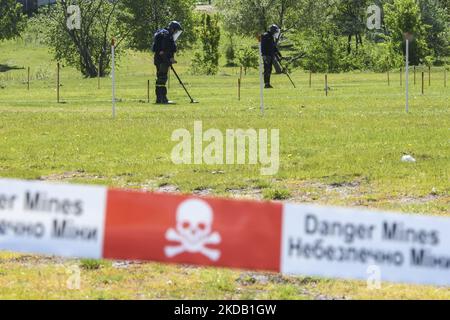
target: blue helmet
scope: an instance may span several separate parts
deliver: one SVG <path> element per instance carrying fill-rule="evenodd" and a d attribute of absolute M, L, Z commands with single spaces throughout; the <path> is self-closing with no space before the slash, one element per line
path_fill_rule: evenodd
<path fill-rule="evenodd" d="M 281 31 L 278 25 L 274 24 L 271 27 L 270 25 L 269 31 L 272 35 L 280 32 Z"/>
<path fill-rule="evenodd" d="M 174 21 L 170 22 L 170 23 L 168 27 L 169 30 L 178 31 L 183 31 L 183 29 L 181 25 L 178 21 Z"/>

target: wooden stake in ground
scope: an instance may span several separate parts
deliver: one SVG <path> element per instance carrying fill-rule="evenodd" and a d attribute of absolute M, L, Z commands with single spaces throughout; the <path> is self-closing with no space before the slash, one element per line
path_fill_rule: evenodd
<path fill-rule="evenodd" d="M 402 88 L 403 84 L 403 68 L 400 68 L 400 85 Z"/>
<path fill-rule="evenodd" d="M 27 89 L 30 90 L 30 67 L 28 67 L 27 70 Z"/>
<path fill-rule="evenodd" d="M 326 96 L 328 96 L 328 76 L 329 75 L 325 74 L 325 86 Z"/>
<path fill-rule="evenodd" d="M 240 102 L 241 98 L 241 80 L 242 79 L 238 78 L 238 99 Z"/>
<path fill-rule="evenodd" d="M 414 85 L 416 85 L 416 66 L 414 66 Z"/>
<path fill-rule="evenodd" d="M 387 76 L 388 86 L 390 86 L 390 74 L 389 69 L 387 72 Z"/>
<path fill-rule="evenodd" d="M 309 86 L 311 89 L 312 85 L 312 72 L 310 69 L 309 76 Z"/>
<path fill-rule="evenodd" d="M 150 80 L 148 80 L 147 83 L 147 102 L 150 103 Z"/>
<path fill-rule="evenodd" d="M 243 68 L 241 65 L 240 70 L 240 74 L 239 79 L 243 80 L 242 79 L 243 73 Z"/>
<path fill-rule="evenodd" d="M 56 87 L 57 91 L 57 103 L 61 102 L 60 101 L 60 64 L 58 61 L 57 66 L 57 89 Z"/>
<path fill-rule="evenodd" d="M 424 80 L 425 74 L 426 73 L 422 72 L 422 87 L 421 90 L 423 96 L 424 94 Z"/>

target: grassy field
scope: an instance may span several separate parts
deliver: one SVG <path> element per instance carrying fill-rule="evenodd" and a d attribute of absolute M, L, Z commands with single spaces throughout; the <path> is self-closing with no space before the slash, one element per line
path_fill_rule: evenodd
<path fill-rule="evenodd" d="M 449 216 L 450 209 L 450 89 L 444 87 L 443 68 L 432 69 L 430 87 L 426 74 L 425 95 L 420 92 L 420 68 L 415 87 L 411 73 L 411 113 L 405 114 L 404 93 L 398 71 L 391 73 L 391 83 L 388 87 L 386 74 L 358 73 L 329 75 L 330 96 L 325 96 L 324 75 L 314 74 L 309 89 L 309 75 L 301 70 L 292 73 L 299 89 L 294 90 L 284 75 L 274 77 L 275 90 L 266 91 L 266 116 L 259 114 L 259 78 L 255 69 L 244 76 L 241 102 L 237 98 L 238 68 L 224 68 L 214 77 L 193 76 L 188 73 L 189 53 L 180 56 L 177 68 L 192 94 L 201 104 L 191 105 L 173 76 L 170 85 L 170 98 L 179 102 L 174 106 L 158 106 L 147 102 L 147 80 L 151 80 L 153 101 L 154 68 L 150 54 L 130 52 L 121 59 L 117 74 L 117 119 L 111 117 L 111 79 L 104 78 L 98 90 L 96 79 L 83 79 L 74 69 L 63 67 L 61 73 L 61 103 L 56 103 L 55 64 L 45 47 L 16 41 L 0 43 L 0 176 L 77 183 L 100 184 L 119 187 L 231 197 L 290 201 L 386 209 L 401 212 Z M 0 258 L 0 298 L 84 298 L 97 299 L 130 298 L 195 298 L 305 299 L 416 298 L 450 299 L 450 289 L 387 284 L 380 290 L 368 290 L 364 282 L 284 277 L 280 275 L 154 264 L 74 261 L 9 253 L 1 253 Z M 260 176 L 260 166 L 240 166 L 174 165 L 169 158 L 175 143 L 170 140 L 173 131 L 181 127 L 193 131 L 194 121 L 202 120 L 204 129 L 280 129 L 280 172 L 274 177 Z M 68 265 L 81 266 L 81 290 L 68 290 L 66 286 Z M 417 158 L 416 164 L 400 162 L 405 153 Z M 27 90 L 26 69 L 29 65 L 32 74 L 31 89 Z"/>

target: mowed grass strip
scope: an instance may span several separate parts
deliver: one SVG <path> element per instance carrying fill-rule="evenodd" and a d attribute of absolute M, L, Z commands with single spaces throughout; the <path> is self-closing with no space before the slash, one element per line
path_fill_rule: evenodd
<path fill-rule="evenodd" d="M 130 52 L 120 60 L 117 75 L 118 117 L 113 120 L 111 116 L 111 79 L 101 79 L 101 88 L 97 90 L 97 79 L 83 79 L 75 69 L 64 66 L 61 73 L 61 104 L 56 103 L 56 65 L 44 47 L 19 41 L 0 43 L 0 64 L 18 67 L 6 72 L 0 72 L 0 176 L 5 177 L 97 184 L 138 189 L 172 191 L 201 194 L 363 207 L 413 213 L 449 216 L 450 210 L 450 90 L 444 87 L 443 68 L 433 68 L 431 88 L 426 77 L 425 95 L 421 95 L 420 76 L 415 87 L 411 73 L 410 114 L 404 112 L 404 92 L 398 71 L 391 73 L 391 83 L 388 87 L 386 74 L 360 72 L 329 75 L 329 97 L 324 96 L 324 74 L 314 74 L 311 89 L 307 72 L 295 71 L 291 74 L 299 89 L 294 89 L 284 75 L 274 76 L 275 90 L 265 91 L 266 111 L 263 117 L 259 111 L 259 76 L 253 69 L 242 79 L 242 101 L 237 100 L 238 68 L 223 68 L 215 77 L 195 76 L 188 73 L 190 53 L 183 53 L 176 67 L 194 98 L 202 103 L 192 106 L 172 74 L 170 84 L 170 98 L 178 102 L 176 106 L 157 106 L 147 102 L 147 80 L 151 80 L 153 101 L 154 68 L 150 54 Z M 7 257 L 0 258 L 2 298 L 91 298 L 95 299 L 134 298 L 307 298 L 449 298 L 449 289 L 384 284 L 382 290 L 370 291 L 364 282 L 275 277 L 252 274 L 245 280 L 247 272 L 146 264 L 131 265 L 132 272 L 106 264 L 97 269 L 82 270 L 83 284 L 81 290 L 68 291 L 66 287 L 65 261 L 35 259 L 27 264 Z M 280 171 L 275 177 L 260 176 L 261 166 L 193 165 L 175 166 L 171 160 L 171 152 L 176 143 L 171 141 L 172 132 L 181 127 L 193 132 L 194 121 L 202 121 L 204 129 L 280 129 Z M 418 159 L 416 164 L 401 163 L 400 159 L 406 153 Z M 31 90 L 27 90 L 26 69 L 30 65 L 32 75 Z M 51 277 L 56 271 L 65 274 L 56 280 Z M 217 286 L 214 279 L 222 279 Z"/>

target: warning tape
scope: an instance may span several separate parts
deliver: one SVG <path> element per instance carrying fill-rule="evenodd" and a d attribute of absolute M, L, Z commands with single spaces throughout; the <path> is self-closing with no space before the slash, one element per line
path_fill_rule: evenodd
<path fill-rule="evenodd" d="M 56 184 L 0 179 L 0 250 L 83 258 L 96 258 L 152 261 L 280 272 L 290 274 L 356 279 L 378 278 L 382 281 L 443 285 L 450 286 L 450 218 L 399 214 L 352 209 L 197 197 L 193 196 L 150 193 L 111 189 L 104 187 Z"/>

